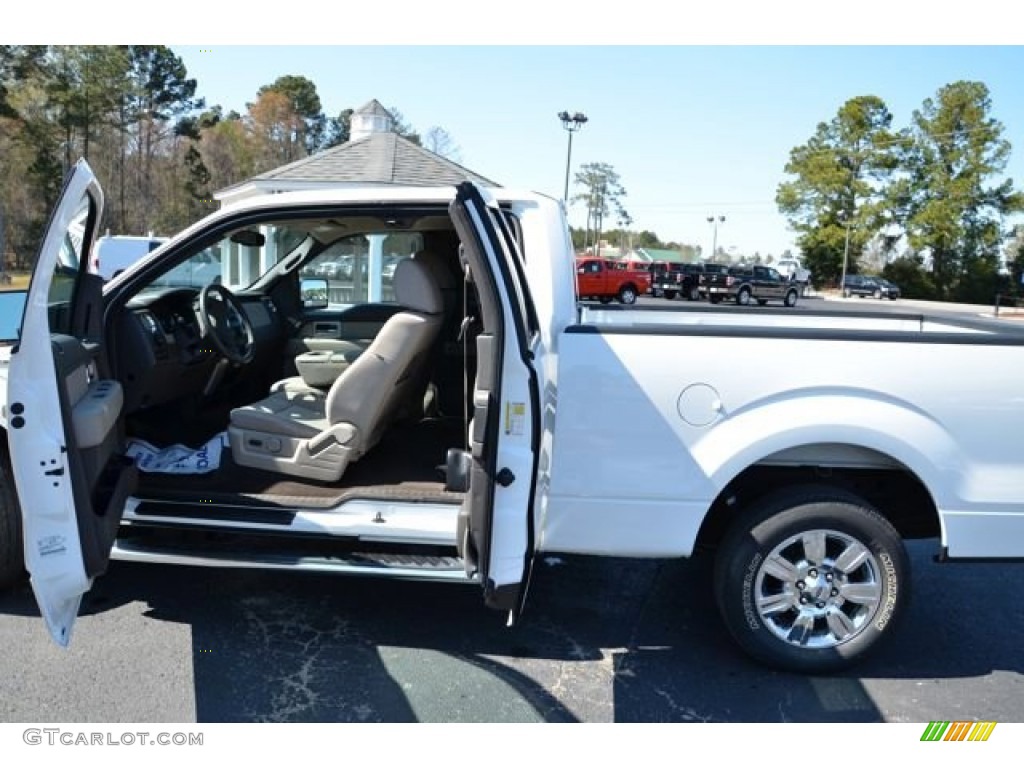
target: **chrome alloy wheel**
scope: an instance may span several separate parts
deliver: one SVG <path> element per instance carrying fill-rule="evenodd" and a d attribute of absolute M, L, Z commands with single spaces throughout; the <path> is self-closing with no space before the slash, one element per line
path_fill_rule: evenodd
<path fill-rule="evenodd" d="M 758 568 L 754 583 L 754 602 L 760 619 L 769 630 L 787 643 L 802 648 L 834 648 L 855 638 L 870 625 L 882 602 L 882 572 L 878 560 L 864 544 L 847 534 L 833 530 L 812 530 L 788 538 L 770 552 Z"/>

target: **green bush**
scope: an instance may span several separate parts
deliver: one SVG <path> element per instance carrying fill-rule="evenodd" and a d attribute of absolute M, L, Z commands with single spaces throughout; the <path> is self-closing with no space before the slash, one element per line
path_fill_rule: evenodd
<path fill-rule="evenodd" d="M 923 269 L 919 260 L 914 258 L 900 258 L 885 266 L 882 272 L 882 277 L 898 285 L 904 298 L 932 300 L 937 298 L 937 293 L 929 273 Z"/>
<path fill-rule="evenodd" d="M 994 260 L 984 259 L 976 259 L 970 263 L 952 291 L 952 299 L 958 302 L 976 304 L 991 304 L 994 300 L 996 294 L 1006 292 L 1010 287 L 1010 280 L 1006 277 L 999 275 Z"/>

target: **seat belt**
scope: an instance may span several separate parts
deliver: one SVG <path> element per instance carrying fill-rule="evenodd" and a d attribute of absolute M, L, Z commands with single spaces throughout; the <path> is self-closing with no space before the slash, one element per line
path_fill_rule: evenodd
<path fill-rule="evenodd" d="M 460 327 L 458 338 L 462 343 L 463 349 L 463 377 L 464 395 L 462 399 L 464 426 L 463 435 L 467 452 L 470 450 L 469 423 L 469 382 L 468 359 L 468 329 L 473 320 L 468 314 L 468 291 L 471 283 L 468 273 L 468 268 L 463 263 L 463 277 L 464 281 L 463 292 L 463 317 Z"/>

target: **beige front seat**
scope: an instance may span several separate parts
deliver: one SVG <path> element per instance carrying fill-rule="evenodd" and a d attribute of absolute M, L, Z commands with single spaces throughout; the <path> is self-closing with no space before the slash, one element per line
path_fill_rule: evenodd
<path fill-rule="evenodd" d="M 443 303 L 440 290 L 425 265 L 406 259 L 397 265 L 393 281 L 397 302 L 406 308 L 388 319 L 370 346 L 337 378 L 326 393 L 315 391 L 276 391 L 260 402 L 232 410 L 228 432 L 234 461 L 240 465 L 325 481 L 338 481 L 349 463 L 358 459 L 373 446 L 414 395 L 412 391 L 420 382 L 442 320 Z"/>
<path fill-rule="evenodd" d="M 362 354 L 371 343 L 373 339 L 357 340 L 332 340 L 332 348 L 328 350 L 314 350 L 296 356 L 295 363 L 300 375 L 282 379 L 271 386 L 270 393 L 285 392 L 293 395 L 313 393 L 328 389 L 344 369 Z M 442 327 L 439 336 L 443 335 L 456 309 L 456 281 L 451 269 L 442 257 L 432 251 L 421 250 L 414 253 L 411 258 L 422 263 L 426 268 L 432 280 L 440 290 L 442 301 Z M 443 348 L 444 339 L 437 338 L 434 343 Z M 303 370 L 303 363 L 313 369 L 311 374 Z"/>

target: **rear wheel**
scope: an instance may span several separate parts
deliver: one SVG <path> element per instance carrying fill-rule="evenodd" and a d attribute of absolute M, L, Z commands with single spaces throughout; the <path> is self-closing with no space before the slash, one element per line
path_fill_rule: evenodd
<path fill-rule="evenodd" d="M 896 622 L 907 609 L 909 564 L 903 544 L 893 526 L 863 499 L 842 490 L 823 485 L 779 490 L 755 504 L 724 538 L 715 563 L 715 596 L 729 631 L 745 651 L 758 660 L 775 667 L 805 673 L 826 673 L 857 663 L 891 634 Z"/>
<path fill-rule="evenodd" d="M 751 292 L 749 288 L 744 287 L 740 289 L 737 295 L 736 300 L 737 304 L 745 306 L 749 305 L 751 300 Z"/>
<path fill-rule="evenodd" d="M 635 288 L 627 285 L 622 287 L 619 292 L 618 297 L 619 300 L 622 304 L 631 305 L 635 303 L 637 298 L 637 294 Z"/>
<path fill-rule="evenodd" d="M 664 299 L 672 300 L 676 298 L 677 294 L 676 290 L 665 290 L 664 293 Z"/>
<path fill-rule="evenodd" d="M 15 490 L 13 477 L 6 445 L 6 434 L 1 434 L 4 444 L 0 449 L 0 590 L 22 583 L 26 578 L 24 567 L 23 548 L 20 510 Z"/>
<path fill-rule="evenodd" d="M 789 307 L 793 307 L 797 304 L 798 296 L 798 292 L 794 289 L 792 289 L 787 292 L 784 301 L 785 306 Z"/>

